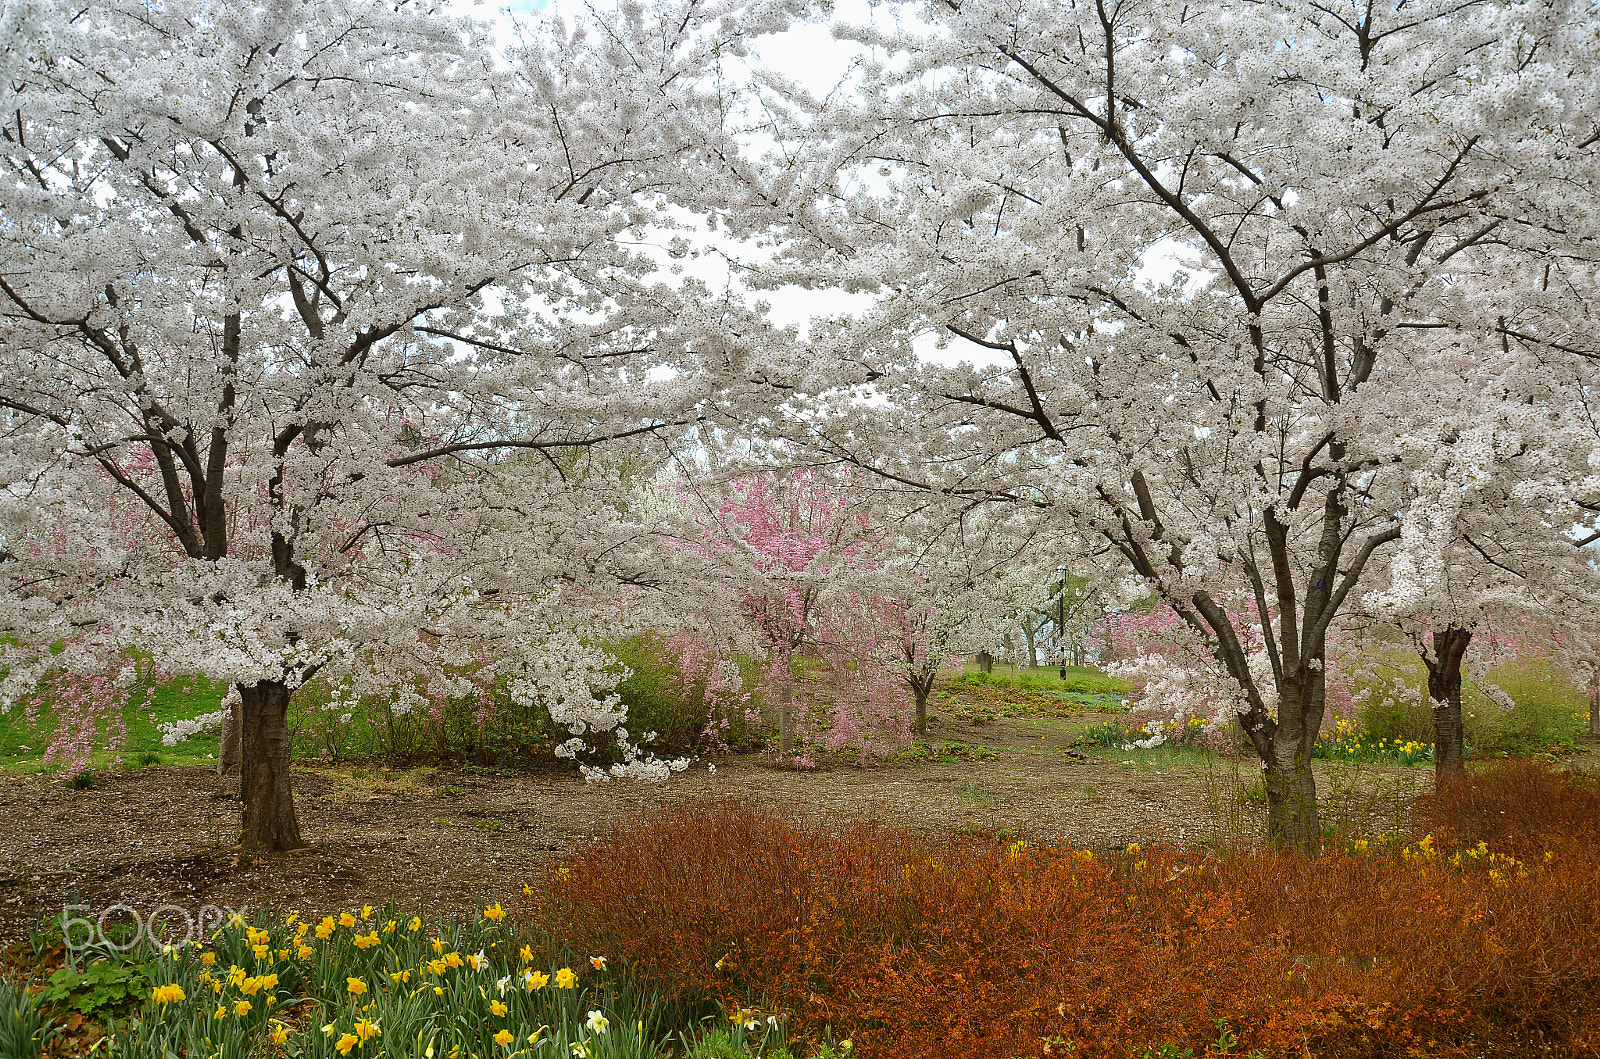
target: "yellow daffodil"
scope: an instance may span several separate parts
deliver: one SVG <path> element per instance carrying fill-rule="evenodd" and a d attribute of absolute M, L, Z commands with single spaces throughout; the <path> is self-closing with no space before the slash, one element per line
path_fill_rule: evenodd
<path fill-rule="evenodd" d="M 275 1045 L 281 1046 L 286 1044 L 289 1036 L 287 1027 L 282 1024 L 276 1024 L 271 1034 L 271 1039 Z"/>
<path fill-rule="evenodd" d="M 397 926 L 397 921 L 393 919 L 389 919 L 384 926 L 384 933 L 395 933 Z"/>
<path fill-rule="evenodd" d="M 408 983 L 412 972 L 410 968 L 403 970 L 389 973 L 392 980 L 397 983 Z"/>
<path fill-rule="evenodd" d="M 241 1018 L 248 1014 L 252 1009 L 252 1003 L 248 1000 L 240 1000 L 235 1004 L 234 1009 L 235 1015 Z"/>
<path fill-rule="evenodd" d="M 343 1055 L 348 1055 L 360 1042 L 356 1036 L 347 1032 L 336 1041 L 335 1048 Z"/>
<path fill-rule="evenodd" d="M 466 958 L 471 964 L 474 970 L 482 971 L 487 969 L 489 962 L 483 950 L 481 949 L 476 955 L 470 955 Z"/>
<path fill-rule="evenodd" d="M 524 944 L 519 951 L 519 955 L 522 960 L 527 963 L 533 962 L 534 956 L 530 946 Z"/>
<path fill-rule="evenodd" d="M 577 975 L 571 968 L 567 967 L 560 968 L 555 976 L 555 980 L 557 987 L 567 989 L 575 988 L 577 984 Z"/>
<path fill-rule="evenodd" d="M 441 996 L 444 994 L 444 989 L 438 986 L 434 986 L 434 991 L 436 995 Z"/>
<path fill-rule="evenodd" d="M 493 1036 L 494 1042 L 502 1047 L 507 1047 L 514 1042 L 515 1038 L 514 1034 L 507 1029 L 502 1029 Z"/>
<path fill-rule="evenodd" d="M 458 952 L 452 951 L 443 957 L 443 961 L 447 967 L 454 968 L 460 968 L 464 966 L 462 958 Z"/>
<path fill-rule="evenodd" d="M 340 914 L 338 922 L 340 926 L 347 928 L 353 928 L 356 924 L 356 917 L 351 913 L 345 912 Z"/>
<path fill-rule="evenodd" d="M 530 885 L 525 883 L 522 887 L 522 891 L 525 896 L 532 896 L 533 891 Z"/>
<path fill-rule="evenodd" d="M 507 1014 L 509 1007 L 497 999 L 492 1001 L 490 1006 L 492 1014 L 498 1017 L 502 1017 Z"/>
<path fill-rule="evenodd" d="M 437 954 L 443 952 L 443 946 L 442 939 L 436 937 L 432 942 L 433 951 Z"/>
<path fill-rule="evenodd" d="M 483 911 L 483 917 L 496 922 L 504 921 L 506 914 L 500 905 L 497 901 L 496 903 L 487 907 Z"/>
<path fill-rule="evenodd" d="M 313 953 L 313 950 L 310 946 L 302 945 L 297 949 L 297 955 L 300 960 L 309 959 Z"/>
<path fill-rule="evenodd" d="M 408 930 L 413 933 L 419 930 L 421 926 L 421 918 L 414 915 L 408 923 Z"/>
<path fill-rule="evenodd" d="M 335 929 L 334 921 L 330 917 L 323 920 L 319 923 L 315 931 L 316 938 L 320 940 L 326 940 L 330 938 Z"/>
<path fill-rule="evenodd" d="M 159 1007 L 169 1003 L 185 1000 L 185 994 L 180 985 L 173 984 L 154 987 L 151 992 L 151 999 L 155 1000 Z"/>
<path fill-rule="evenodd" d="M 216 960 L 216 954 L 212 951 L 206 951 L 201 954 L 200 960 L 201 964 L 208 967 L 214 965 Z"/>
<path fill-rule="evenodd" d="M 536 991 L 545 987 L 550 981 L 551 975 L 535 970 L 530 970 L 525 973 L 524 982 L 528 991 Z"/>
<path fill-rule="evenodd" d="M 359 1039 L 363 1042 L 377 1036 L 380 1031 L 379 1023 L 375 1020 L 362 1019 L 356 1022 L 354 1029 Z"/>
<path fill-rule="evenodd" d="M 225 1005 L 219 1004 L 212 1016 L 215 1019 L 225 1019 L 228 1013 Z"/>
<path fill-rule="evenodd" d="M 361 915 L 363 919 L 369 919 L 375 906 L 368 904 L 363 906 L 363 909 Z"/>
<path fill-rule="evenodd" d="M 348 992 L 354 995 L 360 995 L 364 994 L 369 990 L 366 984 L 362 979 L 355 977 L 347 977 L 347 988 Z"/>
<path fill-rule="evenodd" d="M 381 943 L 377 933 L 378 932 L 374 931 L 366 935 L 358 935 L 353 938 L 352 943 L 358 948 L 364 950 L 376 946 Z"/>

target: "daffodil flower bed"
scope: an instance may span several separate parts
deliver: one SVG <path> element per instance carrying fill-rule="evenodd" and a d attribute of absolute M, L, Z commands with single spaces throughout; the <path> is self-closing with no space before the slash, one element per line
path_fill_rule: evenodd
<path fill-rule="evenodd" d="M 368 906 L 314 919 L 297 915 L 236 917 L 207 939 L 149 955 L 151 988 L 142 1009 L 108 1041 L 108 1055 L 130 1059 L 379 1059 L 505 1059 L 515 1056 L 575 1059 L 654 1058 L 666 1038 L 651 1000 L 609 967 L 604 955 L 582 956 L 551 965 L 535 940 L 519 934 L 497 903 L 472 920 L 429 928 L 420 917 Z"/>
<path fill-rule="evenodd" d="M 1341 720 L 1336 722 L 1332 730 L 1320 733 L 1313 748 L 1313 758 L 1354 763 L 1378 762 L 1406 766 L 1433 763 L 1435 758 L 1435 744 L 1411 740 L 1375 738 L 1356 720 Z"/>

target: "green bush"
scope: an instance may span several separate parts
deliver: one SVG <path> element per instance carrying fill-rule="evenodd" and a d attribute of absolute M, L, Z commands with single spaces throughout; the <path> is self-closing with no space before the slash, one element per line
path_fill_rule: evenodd
<path fill-rule="evenodd" d="M 1505 710 L 1472 679 L 1463 677 L 1463 716 L 1467 746 L 1477 754 L 1526 754 L 1574 746 L 1572 714 L 1587 707 L 1583 694 L 1552 659 L 1530 656 L 1488 670 L 1487 679 L 1509 697 L 1514 707 Z M 1369 676 L 1354 682 L 1361 726 L 1369 740 L 1433 743 L 1432 711 L 1427 696 L 1426 669 L 1420 658 L 1409 652 L 1385 651 L 1361 668 Z"/>
<path fill-rule="evenodd" d="M 635 636 L 607 648 L 631 673 L 618 685 L 617 693 L 628 710 L 628 729 L 638 740 L 651 731 L 657 735 L 646 748 L 660 755 L 674 756 L 703 748 L 707 742 L 707 731 L 713 720 L 707 699 L 705 679 L 686 681 L 679 660 L 659 636 Z M 729 715 L 718 719 L 712 745 L 719 740 L 734 749 L 751 749 L 762 745 L 760 733 L 746 720 L 743 707 L 728 711 Z M 743 686 L 753 694 L 760 673 L 753 659 L 737 659 Z M 753 697 L 749 707 L 757 707 Z"/>

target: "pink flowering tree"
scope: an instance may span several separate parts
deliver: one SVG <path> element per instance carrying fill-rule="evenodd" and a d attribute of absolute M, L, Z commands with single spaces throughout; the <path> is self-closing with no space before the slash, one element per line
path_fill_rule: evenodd
<path fill-rule="evenodd" d="M 763 685 L 780 758 L 805 765 L 815 760 L 798 750 L 803 742 L 834 750 L 849 747 L 872 752 L 903 743 L 909 736 L 911 710 L 893 669 L 887 666 L 893 634 L 880 618 L 892 604 L 875 591 L 885 533 L 866 507 L 853 499 L 847 477 L 808 470 L 754 474 L 735 479 L 715 494 L 684 488 L 679 491 L 680 508 L 689 513 L 683 524 L 672 530 L 683 554 L 692 560 L 688 580 L 717 587 L 711 597 L 697 601 L 700 614 L 721 612 L 712 624 L 738 627 L 723 639 L 747 643 L 765 660 Z M 714 652 L 702 636 L 688 638 L 684 658 L 703 668 Z M 802 687 L 812 702 L 799 701 Z"/>

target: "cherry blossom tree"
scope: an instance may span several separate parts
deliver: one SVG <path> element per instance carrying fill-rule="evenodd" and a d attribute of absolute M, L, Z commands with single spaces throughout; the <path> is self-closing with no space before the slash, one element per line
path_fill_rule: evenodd
<path fill-rule="evenodd" d="M 1058 542 L 1039 539 L 1036 527 L 1017 523 L 1011 510 L 954 509 L 893 490 L 875 504 L 874 525 L 881 527 L 875 564 L 865 577 L 882 642 L 880 649 L 887 664 L 909 690 L 915 707 L 914 733 L 927 734 L 927 704 L 939 672 L 963 656 L 995 647 L 1010 616 L 1038 608 L 1048 589 L 1039 567 L 1054 564 Z"/>
<path fill-rule="evenodd" d="M 851 317 L 816 323 L 791 433 L 827 456 L 945 496 L 1000 500 L 1104 539 L 1193 632 L 1225 678 L 1227 701 L 1263 765 L 1271 836 L 1310 849 L 1321 833 L 1310 756 L 1325 709 L 1329 632 L 1373 565 L 1410 546 L 1403 531 L 1456 502 L 1443 492 L 1392 505 L 1416 465 L 1471 426 L 1450 416 L 1462 391 L 1517 400 L 1519 376 L 1538 359 L 1586 348 L 1573 293 L 1593 268 L 1597 106 L 1592 10 L 1580 3 L 1457 5 L 1085 3 L 878 4 L 865 25 L 835 28 L 861 55 L 840 89 L 817 97 L 773 76 L 759 86 L 777 119 L 770 176 L 752 170 L 739 218 L 782 244 L 768 280 L 878 292 L 876 303 Z M 926 356 L 930 342 L 955 343 L 955 355 Z"/>
<path fill-rule="evenodd" d="M 302 844 L 289 779 L 288 694 L 314 673 L 334 665 L 370 681 L 432 672 L 480 639 L 521 644 L 514 687 L 547 698 L 575 732 L 617 724 L 600 657 L 580 627 L 609 599 L 548 568 L 605 552 L 596 505 L 563 482 L 560 454 L 695 423 L 701 403 L 739 377 L 762 321 L 689 281 L 669 282 L 640 240 L 670 225 L 661 193 L 694 177 L 696 130 L 718 125 L 716 95 L 696 90 L 718 40 L 691 6 L 656 20 L 633 8 L 597 34 L 553 20 L 497 67 L 470 26 L 414 5 L 345 0 L 236 4 L 111 2 L 89 6 L 46 2 L 8 6 L 0 20 L 5 125 L 0 162 L 0 405 L 5 417 L 0 617 L 9 692 L 53 667 L 100 664 L 106 650 L 149 650 L 165 669 L 230 682 L 241 696 L 243 841 L 272 851 Z M 514 452 L 554 472 L 534 480 Z"/>

